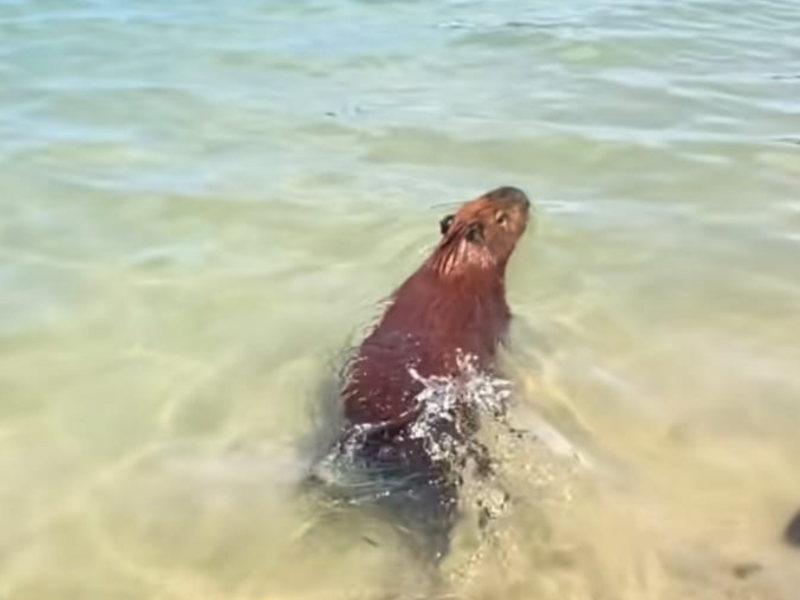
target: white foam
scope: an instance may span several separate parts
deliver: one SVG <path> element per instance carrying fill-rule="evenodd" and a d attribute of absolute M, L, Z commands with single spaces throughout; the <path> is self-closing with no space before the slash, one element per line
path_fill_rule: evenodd
<path fill-rule="evenodd" d="M 479 370 L 477 357 L 459 352 L 456 358 L 458 369 L 457 375 L 422 377 L 414 367 L 408 367 L 413 378 L 423 384 L 424 388 L 416 397 L 416 406 L 419 414 L 409 429 L 408 437 L 422 441 L 427 453 L 435 460 L 451 460 L 457 458 L 464 449 L 464 440 L 467 434 L 463 429 L 463 419 L 456 418 L 459 412 L 474 411 L 479 415 L 498 416 L 504 414 L 511 394 L 511 382 Z"/>

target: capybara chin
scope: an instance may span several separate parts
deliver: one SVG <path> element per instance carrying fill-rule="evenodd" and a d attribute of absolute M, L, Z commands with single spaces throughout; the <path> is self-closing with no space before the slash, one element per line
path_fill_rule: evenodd
<path fill-rule="evenodd" d="M 424 508 L 426 526 L 435 531 L 438 557 L 444 552 L 452 525 L 459 478 L 452 461 L 430 454 L 430 441 L 410 432 L 423 410 L 418 398 L 428 377 L 458 377 L 460 368 L 459 356 L 470 356 L 478 371 L 492 372 L 497 350 L 508 329 L 510 313 L 505 296 L 505 267 L 528 223 L 530 203 L 524 192 L 512 187 L 500 187 L 462 205 L 457 212 L 440 220 L 441 239 L 425 262 L 395 291 L 381 319 L 361 344 L 354 359 L 348 365 L 341 395 L 346 426 L 339 446 L 368 466 L 398 474 L 409 484 L 409 496 Z M 476 415 L 468 403 L 456 400 L 450 414 L 425 431 L 425 436 L 466 442 L 477 426 Z M 399 502 L 407 509 L 410 505 L 407 498 Z"/>

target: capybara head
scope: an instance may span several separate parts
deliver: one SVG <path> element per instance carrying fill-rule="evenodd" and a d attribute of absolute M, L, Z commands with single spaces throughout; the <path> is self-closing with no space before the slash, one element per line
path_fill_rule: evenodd
<path fill-rule="evenodd" d="M 492 270 L 503 270 L 517 242 L 526 229 L 531 204 L 525 193 L 515 187 L 500 187 L 462 205 L 456 213 L 445 217 L 440 222 L 440 228 L 443 236 L 432 258 L 435 268 L 442 274 L 453 274 L 477 269 Z"/>

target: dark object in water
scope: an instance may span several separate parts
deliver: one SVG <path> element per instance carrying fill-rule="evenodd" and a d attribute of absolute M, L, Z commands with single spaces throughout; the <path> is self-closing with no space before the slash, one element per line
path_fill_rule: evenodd
<path fill-rule="evenodd" d="M 732 570 L 734 576 L 739 579 L 746 579 L 762 571 L 764 567 L 760 563 L 752 562 L 743 562 L 735 565 Z"/>
<path fill-rule="evenodd" d="M 785 539 L 789 544 L 800 548 L 800 511 L 798 511 L 788 525 L 785 531 L 784 536 Z"/>
<path fill-rule="evenodd" d="M 431 539 L 437 559 L 446 552 L 455 515 L 461 468 L 467 457 L 476 453 L 477 444 L 470 443 L 478 426 L 477 408 L 458 396 L 440 413 L 425 416 L 423 432 L 419 428 L 426 404 L 419 399 L 431 378 L 457 378 L 464 373 L 462 358 L 467 356 L 478 373 L 492 374 L 497 350 L 506 335 L 511 315 L 505 296 L 505 272 L 507 263 L 528 222 L 530 203 L 524 192 L 512 187 L 501 187 L 462 205 L 456 213 L 440 220 L 441 239 L 427 260 L 395 291 L 382 318 L 360 346 L 354 359 L 347 365 L 341 397 L 345 424 L 333 454 L 350 467 L 354 465 L 387 485 L 379 495 L 383 504 L 392 504 Z"/>

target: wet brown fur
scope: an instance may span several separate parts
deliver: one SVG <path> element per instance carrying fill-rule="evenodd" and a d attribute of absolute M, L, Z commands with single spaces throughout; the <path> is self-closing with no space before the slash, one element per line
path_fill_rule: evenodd
<path fill-rule="evenodd" d="M 394 293 L 388 307 L 375 328 L 361 344 L 357 356 L 349 367 L 343 397 L 345 418 L 350 426 L 368 426 L 372 428 L 366 445 L 372 452 L 390 454 L 400 461 L 413 462 L 426 460 L 418 443 L 410 443 L 406 436 L 407 429 L 417 416 L 416 396 L 423 390 L 423 384 L 410 373 L 412 367 L 421 377 L 457 375 L 457 357 L 459 352 L 474 356 L 480 369 L 492 370 L 498 346 L 505 336 L 511 316 L 505 297 L 505 275 L 506 265 L 519 239 L 526 229 L 530 204 L 525 194 L 514 188 L 500 188 L 462 205 L 457 212 L 442 221 L 443 235 L 430 256 Z"/>

